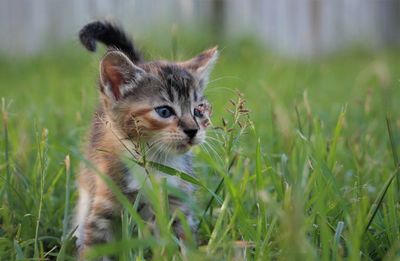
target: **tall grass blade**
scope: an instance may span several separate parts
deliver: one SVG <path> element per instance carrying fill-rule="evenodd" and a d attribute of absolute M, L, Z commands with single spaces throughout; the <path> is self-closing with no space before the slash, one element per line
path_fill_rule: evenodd
<path fill-rule="evenodd" d="M 24 256 L 23 251 L 19 243 L 15 240 L 14 241 L 15 256 L 15 260 L 26 260 L 26 258 Z"/>
<path fill-rule="evenodd" d="M 7 109 L 6 102 L 4 98 L 2 98 L 2 115 L 3 121 L 4 141 L 4 160 L 6 167 L 6 183 L 10 185 L 10 179 L 11 173 L 10 169 L 9 156 L 9 146 L 8 127 L 8 114 Z M 3 198 L 3 194 L 7 189 L 8 186 L 5 186 L 3 191 L 1 193 L 1 198 Z"/>
<path fill-rule="evenodd" d="M 48 133 L 48 129 L 43 129 L 42 131 L 41 140 L 39 144 L 38 142 L 38 153 L 39 167 L 38 172 L 40 180 L 39 203 L 38 212 L 36 220 L 35 236 L 34 251 L 34 256 L 35 258 L 39 258 L 39 246 L 38 244 L 40 243 L 38 239 L 39 233 L 39 229 L 41 218 L 43 202 L 44 187 L 46 170 L 47 170 L 47 164 L 48 164 L 47 160 Z"/>
<path fill-rule="evenodd" d="M 152 167 L 168 175 L 175 176 L 177 176 L 186 181 L 195 185 L 197 185 L 207 190 L 215 199 L 219 204 L 222 204 L 222 199 L 209 188 L 203 184 L 196 178 L 182 171 L 177 170 L 171 167 L 160 164 L 156 162 L 152 162 L 150 161 L 146 163 L 148 163 L 150 167 Z"/>
<path fill-rule="evenodd" d="M 70 167 L 70 157 L 71 156 L 67 155 L 64 160 L 65 168 L 66 181 L 65 190 L 66 188 L 65 195 L 65 202 L 64 211 L 63 224 L 63 228 L 61 240 L 61 248 L 59 254 L 57 258 L 57 261 L 66 259 L 65 258 L 65 254 L 66 246 L 68 241 L 67 239 L 68 229 L 69 219 L 69 215 L 68 210 L 69 212 L 70 191 L 70 178 L 71 174 Z"/>
<path fill-rule="evenodd" d="M 389 188 L 394 178 L 397 176 L 399 169 L 397 169 L 389 178 L 385 183 L 371 207 L 367 216 L 367 222 L 365 227 L 365 231 L 367 231 L 369 228 L 378 211 Z"/>
<path fill-rule="evenodd" d="M 145 225 L 142 219 L 139 215 L 134 207 L 127 197 L 123 194 L 121 190 L 115 182 L 107 175 L 99 171 L 91 162 L 87 160 L 82 158 L 82 161 L 97 175 L 101 178 L 103 182 L 105 182 L 109 189 L 112 191 L 116 198 L 132 217 L 136 223 L 139 229 L 143 230 L 145 226 Z"/>
<path fill-rule="evenodd" d="M 256 163 L 255 169 L 256 179 L 257 189 L 260 190 L 261 190 L 263 186 L 262 167 L 261 147 L 261 143 L 259 138 L 257 142 L 255 158 L 256 160 L 255 165 Z"/>
<path fill-rule="evenodd" d="M 299 106 L 295 106 L 296 117 L 297 121 L 298 129 L 302 136 L 304 137 L 303 127 L 302 126 L 299 112 L 298 107 Z"/>
<path fill-rule="evenodd" d="M 387 116 L 386 121 L 390 144 L 395 167 L 399 172 L 400 164 L 396 147 L 396 143 L 395 138 L 393 133 L 392 128 L 391 122 L 389 116 Z M 396 179 L 397 181 L 397 192 L 399 192 L 400 190 L 400 172 Z"/>
<path fill-rule="evenodd" d="M 345 107 L 340 114 L 335 128 L 334 135 L 330 148 L 330 150 L 328 156 L 328 167 L 332 170 L 333 167 L 335 162 L 337 146 L 338 142 L 344 123 L 344 122 L 346 110 Z"/>
<path fill-rule="evenodd" d="M 69 216 L 68 212 L 69 210 L 70 190 L 70 178 L 71 174 L 70 165 L 70 157 L 71 156 L 67 155 L 64 160 L 65 166 L 66 182 L 65 189 L 66 187 L 65 198 L 64 214 L 63 223 L 63 227 L 62 240 L 64 240 L 67 234 L 68 230 Z"/>
<path fill-rule="evenodd" d="M 344 230 L 344 223 L 343 221 L 339 221 L 335 230 L 334 240 L 333 241 L 333 249 L 336 253 L 337 252 L 340 242 L 343 230 Z"/>
<path fill-rule="evenodd" d="M 221 207 L 221 210 L 218 217 L 213 230 L 211 234 L 210 238 L 207 245 L 207 252 L 210 254 L 212 254 L 213 249 L 214 249 L 217 247 L 213 245 L 215 244 L 217 239 L 217 235 L 224 229 L 222 225 L 223 225 L 223 221 L 225 220 L 226 215 L 228 212 L 228 205 L 230 201 L 230 196 L 231 195 L 227 194 L 223 203 Z"/>
<path fill-rule="evenodd" d="M 68 242 L 71 242 L 73 237 L 74 237 L 74 234 L 77 229 L 77 227 L 76 227 L 70 231 L 69 232 L 65 237 L 63 241 L 58 255 L 56 260 L 59 261 L 68 260 L 67 258 L 66 251 L 68 250 L 66 250 L 68 246 Z"/>
<path fill-rule="evenodd" d="M 386 120 L 388 133 L 393 157 L 393 160 L 396 167 L 398 167 L 400 163 L 399 160 L 396 148 L 395 140 L 394 135 L 392 129 L 392 125 L 389 116 L 387 116 Z"/>
<path fill-rule="evenodd" d="M 210 208 L 213 202 L 215 197 L 213 196 L 211 196 L 206 206 L 200 219 L 199 224 L 197 229 L 201 229 L 200 228 L 207 212 Z M 223 186 L 224 181 L 224 177 L 223 179 L 222 177 L 216 188 L 214 191 L 214 194 L 217 195 L 221 190 Z"/>

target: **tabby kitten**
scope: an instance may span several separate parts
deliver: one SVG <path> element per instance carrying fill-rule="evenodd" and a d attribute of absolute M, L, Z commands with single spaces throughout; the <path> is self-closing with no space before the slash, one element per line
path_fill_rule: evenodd
<path fill-rule="evenodd" d="M 135 150 L 135 143 L 142 142 L 146 147 L 148 160 L 172 167 L 193 175 L 191 148 L 205 140 L 207 128 L 210 122 L 210 107 L 203 94 L 204 89 L 211 69 L 218 56 L 217 48 L 210 49 L 187 61 L 179 62 L 161 61 L 145 61 L 121 28 L 108 22 L 94 22 L 85 26 L 80 32 L 81 43 L 90 51 L 96 51 L 96 40 L 106 45 L 108 49 L 100 63 L 100 104 L 94 116 L 85 152 L 86 157 L 96 169 L 110 177 L 120 188 L 123 193 L 133 202 L 141 185 L 124 162 L 123 157 L 133 157 L 131 153 Z M 78 179 L 79 199 L 77 204 L 76 225 L 77 244 L 81 253 L 86 248 L 95 244 L 108 242 L 113 239 L 112 223 L 121 212 L 121 207 L 113 193 L 92 168 L 86 165 L 81 167 Z M 170 197 L 170 210 L 179 209 L 186 215 L 188 223 L 193 229 L 196 224 L 189 205 L 174 197 Z M 156 172 L 156 176 L 166 178 L 168 184 L 180 189 L 190 198 L 193 189 L 190 185 L 179 178 Z M 143 218 L 154 220 L 150 205 L 142 202 L 138 209 Z M 177 219 L 173 228 L 178 237 L 183 237 L 183 229 Z"/>

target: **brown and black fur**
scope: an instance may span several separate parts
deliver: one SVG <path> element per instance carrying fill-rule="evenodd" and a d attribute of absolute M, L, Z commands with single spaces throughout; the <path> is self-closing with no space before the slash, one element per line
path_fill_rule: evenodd
<path fill-rule="evenodd" d="M 142 141 L 146 144 L 149 159 L 194 175 L 192 168 L 192 158 L 189 148 L 204 141 L 206 129 L 210 123 L 210 106 L 203 95 L 203 91 L 208 80 L 209 73 L 218 53 L 216 48 L 210 49 L 187 61 L 181 62 L 157 61 L 144 61 L 140 53 L 133 45 L 122 29 L 108 22 L 96 22 L 86 25 L 80 32 L 81 43 L 90 51 L 96 50 L 96 40 L 109 47 L 100 64 L 100 104 L 94 116 L 85 151 L 85 156 L 91 164 L 82 166 L 78 179 L 79 195 L 76 218 L 78 244 L 81 254 L 86 248 L 96 244 L 108 242 L 113 239 L 112 222 L 119 213 L 121 208 L 112 192 L 96 173 L 94 169 L 109 176 L 133 202 L 139 187 L 130 170 L 123 162 L 122 156 L 133 156 L 127 152 L 137 142 Z M 174 198 L 170 198 L 171 210 L 178 208 L 186 215 L 189 224 L 194 228 L 195 222 L 189 205 Z M 190 196 L 193 189 L 191 185 L 177 178 L 165 175 L 168 181 Z M 144 204 L 139 208 L 141 216 L 151 219 L 151 207 Z M 184 236 L 179 222 L 174 222 L 174 230 L 179 237 Z M 165 108 L 174 113 L 169 118 L 164 118 Z M 155 174 L 163 177 L 163 172 Z"/>

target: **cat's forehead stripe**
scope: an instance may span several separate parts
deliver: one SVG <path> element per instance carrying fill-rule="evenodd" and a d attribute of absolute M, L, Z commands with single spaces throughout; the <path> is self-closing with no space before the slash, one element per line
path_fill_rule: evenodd
<path fill-rule="evenodd" d="M 167 98 L 169 101 L 173 103 L 175 100 L 175 95 L 173 90 L 169 85 L 168 83 L 166 87 L 166 92 L 168 97 Z"/>
<path fill-rule="evenodd" d="M 186 100 L 190 99 L 190 94 L 193 89 L 194 79 L 190 73 L 183 69 L 177 66 L 171 65 L 162 66 L 160 71 L 161 77 L 165 80 L 164 84 L 166 88 L 172 102 L 174 98 L 172 93 L 175 91 L 177 95 L 179 100 Z"/>
<path fill-rule="evenodd" d="M 202 94 L 198 87 L 199 84 L 197 80 L 190 72 L 176 64 L 170 63 L 163 61 L 157 61 L 141 65 L 142 68 L 150 74 L 147 81 L 143 80 L 141 88 L 135 90 L 130 93 L 136 100 L 147 99 L 157 96 L 160 101 L 168 103 L 172 103 L 180 107 L 184 111 L 191 111 L 191 107 L 202 99 Z"/>
<path fill-rule="evenodd" d="M 193 97 L 195 102 L 197 102 L 198 96 L 196 90 L 193 91 L 193 96 L 195 97 Z"/>

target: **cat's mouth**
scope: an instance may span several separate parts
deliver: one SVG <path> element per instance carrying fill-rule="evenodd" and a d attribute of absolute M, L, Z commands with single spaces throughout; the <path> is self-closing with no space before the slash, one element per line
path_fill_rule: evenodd
<path fill-rule="evenodd" d="M 198 144 L 198 142 L 194 140 L 193 141 L 192 139 L 187 141 L 176 145 L 176 151 L 179 153 L 184 153 L 188 151 L 194 146 Z"/>
<path fill-rule="evenodd" d="M 191 149 L 191 148 L 194 144 L 191 142 L 185 142 L 187 143 L 183 143 L 176 145 L 176 151 L 179 153 L 184 153 Z"/>

